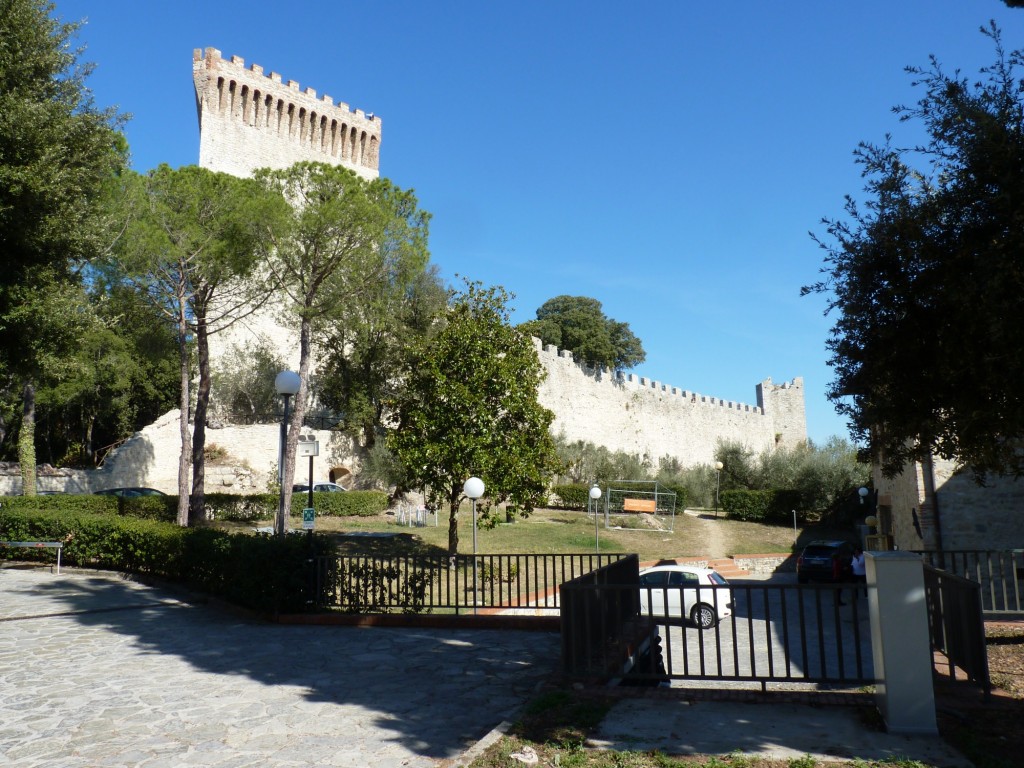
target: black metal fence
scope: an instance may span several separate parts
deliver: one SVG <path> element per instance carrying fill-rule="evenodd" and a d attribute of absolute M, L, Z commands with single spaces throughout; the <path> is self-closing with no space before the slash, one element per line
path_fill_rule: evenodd
<path fill-rule="evenodd" d="M 1021 590 L 1024 585 L 1024 550 L 1020 549 L 1001 550 L 924 551 L 920 553 L 927 564 L 979 584 L 983 611 L 993 616 L 1024 613 L 1024 595 Z"/>
<path fill-rule="evenodd" d="M 946 663 L 936 665 L 936 670 L 954 681 L 965 679 L 980 686 L 987 697 L 991 691 L 984 626 L 981 584 L 930 565 L 924 564 L 924 575 L 931 647 L 945 656 Z"/>
<path fill-rule="evenodd" d="M 651 623 L 640 622 L 639 561 L 635 553 L 561 584 L 561 627 L 563 667 L 567 675 L 579 678 L 606 678 L 621 675 L 636 665 L 638 653 L 656 648 L 656 634 Z"/>
<path fill-rule="evenodd" d="M 418 556 L 355 556 L 319 557 L 313 563 L 318 607 L 365 614 L 440 612 L 462 613 L 481 609 L 556 615 L 560 606 L 558 586 L 627 556 L 620 554 L 486 554 L 430 557 Z"/>
<path fill-rule="evenodd" d="M 770 683 L 823 685 L 833 688 L 855 688 L 874 682 L 867 598 L 844 585 L 740 584 L 700 587 L 701 599 L 718 611 L 720 605 L 731 604 L 731 615 L 707 630 L 692 624 L 683 609 L 678 616 L 644 617 L 639 604 L 686 605 L 693 600 L 685 595 L 687 587 L 668 587 L 656 594 L 649 590 L 645 601 L 638 583 L 579 582 L 563 586 L 563 663 L 566 674 L 572 677 L 614 676 L 623 669 L 623 660 L 639 662 L 629 673 L 637 681 L 708 680 L 760 683 L 762 690 Z M 566 632 L 575 633 L 576 643 L 566 643 Z M 665 597 L 674 589 L 679 595 Z M 653 613 L 669 613 L 655 608 Z"/>

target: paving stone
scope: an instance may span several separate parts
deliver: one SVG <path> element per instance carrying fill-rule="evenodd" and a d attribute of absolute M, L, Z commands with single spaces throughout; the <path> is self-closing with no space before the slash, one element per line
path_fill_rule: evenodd
<path fill-rule="evenodd" d="M 205 606 L 187 604 L 171 593 L 109 575 L 67 569 L 58 576 L 47 571 L 0 568 L 0 751 L 0 765 L 21 768 L 50 767 L 219 768 L 317 766 L 340 768 L 429 768 L 454 757 L 512 713 L 558 665 L 560 646 L 557 634 L 512 631 L 283 626 L 246 621 Z"/>

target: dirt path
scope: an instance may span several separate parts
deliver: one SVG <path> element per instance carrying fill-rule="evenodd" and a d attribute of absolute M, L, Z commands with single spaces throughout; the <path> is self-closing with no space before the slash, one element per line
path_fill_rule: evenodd
<path fill-rule="evenodd" d="M 686 509 L 685 514 L 693 519 L 700 539 L 704 542 L 704 551 L 700 554 L 704 554 L 711 558 L 718 558 L 725 557 L 728 553 L 728 543 L 719 524 L 712 518 L 706 517 L 704 514 Z"/>

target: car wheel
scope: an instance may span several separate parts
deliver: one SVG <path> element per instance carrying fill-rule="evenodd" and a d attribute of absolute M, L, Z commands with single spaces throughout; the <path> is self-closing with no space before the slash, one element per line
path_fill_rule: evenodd
<path fill-rule="evenodd" d="M 692 609 L 690 619 L 700 629 L 708 629 L 714 627 L 717 621 L 717 618 L 713 607 L 707 604 L 699 603 Z"/>

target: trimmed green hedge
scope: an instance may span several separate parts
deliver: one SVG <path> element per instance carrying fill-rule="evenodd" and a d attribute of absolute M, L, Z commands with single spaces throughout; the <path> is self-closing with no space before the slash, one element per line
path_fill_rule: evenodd
<path fill-rule="evenodd" d="M 176 521 L 177 503 L 177 496 L 144 496 L 128 498 L 104 495 L 88 494 L 61 494 L 42 496 L 12 496 L 0 498 L 0 508 L 15 510 L 102 514 L 118 514 L 143 519 L 161 520 L 171 522 Z"/>
<path fill-rule="evenodd" d="M 787 489 L 774 489 L 772 490 L 731 490 L 720 492 L 720 503 L 730 519 L 754 522 L 784 524 L 791 521 L 792 510 L 801 508 L 801 495 L 799 491 Z"/>
<path fill-rule="evenodd" d="M 553 500 L 559 508 L 567 509 L 582 510 L 587 509 L 590 488 L 586 484 L 568 484 L 556 485 L 552 488 L 552 492 L 557 498 Z"/>
<path fill-rule="evenodd" d="M 119 515 L 15 509 L 5 503 L 0 509 L 0 541 L 65 541 L 62 561 L 67 564 L 158 576 L 264 613 L 305 611 L 314 601 L 311 557 L 335 553 L 333 545 L 326 537 L 303 534 L 283 536 L 232 534 L 207 528 L 183 528 L 173 524 Z M 53 551 L 8 550 L 0 546 L 0 558 L 37 559 L 53 558 Z"/>
<path fill-rule="evenodd" d="M 688 497 L 688 492 L 686 486 L 669 483 L 659 483 L 659 491 L 666 491 L 676 493 L 675 504 L 675 514 L 682 514 L 687 505 Z"/>
<path fill-rule="evenodd" d="M 68 494 L 64 495 L 25 497 L 21 496 L 3 497 L 0 501 L 0 509 L 73 513 L 107 514 L 174 523 L 177 518 L 177 495 L 147 496 L 127 498 L 92 494 Z M 250 522 L 272 520 L 278 510 L 279 498 L 278 494 L 246 494 L 208 493 L 205 497 L 206 518 L 239 522 Z M 330 492 L 314 493 L 314 507 L 319 516 L 371 516 L 385 512 L 388 505 L 388 494 L 379 491 Z M 308 502 L 308 493 L 292 493 L 291 514 L 298 517 Z"/>
<path fill-rule="evenodd" d="M 346 492 L 328 492 L 314 493 L 314 507 L 318 516 L 372 516 L 385 512 L 388 507 L 388 494 L 381 491 L 350 491 Z M 308 502 L 308 493 L 293 494 L 292 501 L 292 511 L 294 515 L 299 515 Z"/>

